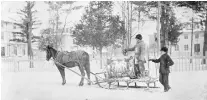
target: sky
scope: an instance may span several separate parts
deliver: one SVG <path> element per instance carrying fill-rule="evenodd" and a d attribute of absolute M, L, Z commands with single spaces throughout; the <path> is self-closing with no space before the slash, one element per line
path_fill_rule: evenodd
<path fill-rule="evenodd" d="M 16 13 L 18 10 L 23 8 L 25 4 L 25 2 L 23 1 L 5 1 L 1 2 L 1 20 L 12 21 L 15 19 L 18 20 L 19 17 L 18 16 Z M 41 32 L 39 31 L 48 27 L 48 21 L 49 17 L 48 8 L 49 8 L 47 4 L 44 3 L 44 1 L 37 1 L 35 6 L 34 9 L 35 9 L 39 12 L 36 13 L 36 17 L 43 23 L 37 28 L 39 29 L 34 30 L 33 33 L 38 35 Z M 144 42 L 145 40 L 148 44 L 149 42 L 148 35 L 156 32 L 156 21 L 148 21 L 143 25 L 141 34 L 143 34 Z M 188 19 L 192 17 L 192 10 L 188 9 L 180 8 L 176 8 L 175 11 L 176 16 L 180 22 L 186 22 L 190 20 Z M 68 17 L 67 19 L 71 26 L 78 22 L 81 18 L 82 15 L 84 11 L 83 7 L 82 9 L 73 11 Z M 117 2 L 115 2 L 114 10 L 114 14 L 121 14 L 121 8 L 119 8 L 119 3 Z M 88 5 L 89 1 L 78 1 L 74 4 L 76 5 L 80 5 L 84 6 L 84 7 Z M 65 18 L 65 14 L 62 14 L 60 19 L 63 21 Z M 136 29 L 136 26 L 133 28 Z M 134 32 L 136 32 L 135 30 Z"/>
<path fill-rule="evenodd" d="M 1 10 L 1 20 L 12 21 L 13 23 L 14 19 L 19 20 L 18 18 L 19 18 L 16 12 L 23 8 L 25 4 L 25 2 L 21 1 L 5 1 L 0 5 L 2 5 Z M 39 29 L 34 30 L 34 33 L 38 33 L 37 34 L 41 31 L 40 30 L 48 27 L 48 24 L 49 14 L 47 10 L 49 9 L 49 6 L 48 5 L 43 2 L 45 1 L 37 1 L 35 7 L 33 8 L 39 12 L 36 13 L 36 17 L 40 20 L 42 24 L 37 28 Z M 80 12 L 83 12 L 83 9 L 79 9 L 81 10 L 77 10 L 72 12 L 71 13 L 68 17 L 68 22 L 74 23 L 79 21 L 81 17 L 82 13 Z M 83 2 L 78 1 L 75 5 L 81 5 L 86 6 L 88 3 L 88 1 L 81 1 Z M 66 17 L 65 16 L 63 13 L 61 20 L 62 20 Z"/>

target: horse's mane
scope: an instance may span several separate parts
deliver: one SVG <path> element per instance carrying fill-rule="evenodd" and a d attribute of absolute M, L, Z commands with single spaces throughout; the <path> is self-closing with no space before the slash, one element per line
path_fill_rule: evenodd
<path fill-rule="evenodd" d="M 57 50 L 52 47 L 48 46 L 47 48 L 49 49 L 53 49 L 52 50 L 57 52 Z"/>
<path fill-rule="evenodd" d="M 57 50 L 52 47 L 48 46 L 47 45 L 47 49 L 51 54 L 53 51 L 54 55 L 55 56 L 56 56 L 58 52 Z"/>

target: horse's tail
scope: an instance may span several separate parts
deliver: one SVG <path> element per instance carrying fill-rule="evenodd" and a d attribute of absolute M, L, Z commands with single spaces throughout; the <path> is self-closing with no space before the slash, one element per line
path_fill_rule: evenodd
<path fill-rule="evenodd" d="M 85 63 L 86 62 L 90 62 L 90 58 L 88 53 L 84 51 L 83 51 L 81 56 Z"/>
<path fill-rule="evenodd" d="M 86 58 L 85 58 L 87 66 L 90 68 L 90 57 L 88 53 L 86 51 L 85 54 Z M 90 69 L 89 68 L 89 70 L 90 70 Z"/>
<path fill-rule="evenodd" d="M 88 79 L 90 79 L 90 71 L 91 73 L 90 68 L 90 57 L 88 53 L 84 51 L 82 56 L 84 61 L 84 65 Z"/>

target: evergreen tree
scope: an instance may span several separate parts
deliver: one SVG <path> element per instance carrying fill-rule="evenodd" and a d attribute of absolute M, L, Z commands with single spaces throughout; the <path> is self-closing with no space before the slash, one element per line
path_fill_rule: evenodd
<path fill-rule="evenodd" d="M 35 3 L 34 1 L 30 2 L 32 1 L 26 1 L 26 6 L 18 12 L 19 16 L 21 17 L 21 21 L 19 22 L 14 23 L 22 29 L 22 31 L 20 32 L 13 32 L 14 35 L 17 36 L 15 35 L 20 35 L 20 38 L 15 38 L 9 41 L 13 41 L 27 43 L 28 47 L 28 56 L 31 61 L 33 59 L 32 42 L 36 42 L 39 38 L 38 36 L 34 36 L 32 32 L 33 28 L 34 29 L 36 28 L 33 26 L 41 24 L 39 20 L 38 21 L 36 16 L 35 18 L 35 13 L 38 11 L 34 10 Z M 33 67 L 33 63 L 31 62 L 30 61 L 30 65 L 31 69 Z"/>
<path fill-rule="evenodd" d="M 86 7 L 85 12 L 86 12 L 83 16 L 79 24 L 76 25 L 74 30 L 73 36 L 75 40 L 75 44 L 79 45 L 80 46 L 90 46 L 96 48 L 100 53 L 100 58 L 101 66 L 102 68 L 102 49 L 109 46 L 114 45 L 117 41 L 123 37 L 123 32 L 124 32 L 123 28 L 123 24 L 118 16 L 113 16 L 112 13 L 112 7 L 113 3 L 110 1 L 93 1 L 89 3 L 89 7 Z"/>

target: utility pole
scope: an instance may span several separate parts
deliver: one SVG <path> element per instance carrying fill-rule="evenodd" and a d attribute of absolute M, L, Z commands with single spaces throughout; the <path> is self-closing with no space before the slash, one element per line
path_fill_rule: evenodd
<path fill-rule="evenodd" d="M 194 25 L 193 27 L 194 19 L 192 16 L 192 26 L 191 39 L 191 56 L 193 55 L 192 51 L 193 53 L 193 32 L 194 28 L 193 30 Z"/>
<path fill-rule="evenodd" d="M 194 27 L 193 22 L 194 24 L 193 12 L 193 8 L 192 11 L 192 26 L 191 39 L 191 52 L 190 56 L 192 57 L 193 55 L 193 32 L 194 28 L 193 30 Z M 190 59 L 190 63 L 192 63 L 192 59 Z M 193 7 L 194 7 L 194 6 L 193 5 Z"/>

